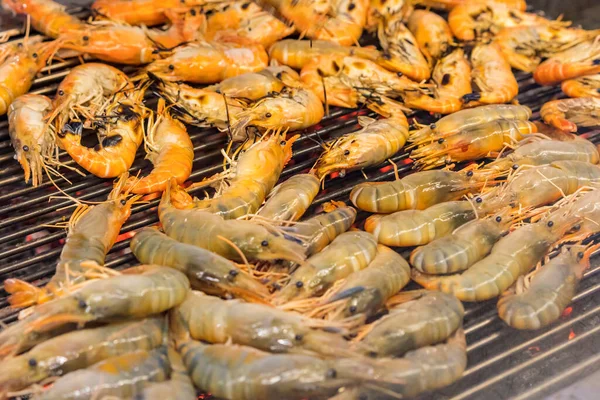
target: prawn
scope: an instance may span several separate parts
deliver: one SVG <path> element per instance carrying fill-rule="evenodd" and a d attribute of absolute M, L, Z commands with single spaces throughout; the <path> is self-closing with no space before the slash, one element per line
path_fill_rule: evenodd
<path fill-rule="evenodd" d="M 57 265 L 55 274 L 43 288 L 38 288 L 20 279 L 12 278 L 5 280 L 4 289 L 12 295 L 7 299 L 13 307 L 23 307 L 47 302 L 55 297 L 59 297 L 69 292 L 71 285 L 85 281 L 84 270 L 82 263 L 91 261 L 101 266 L 104 265 L 105 257 L 115 242 L 123 224 L 130 217 L 132 205 L 138 200 L 140 196 L 133 196 L 128 199 L 129 192 L 122 192 L 124 183 L 127 178 L 125 174 L 118 181 L 105 202 L 92 206 L 79 205 L 69 221 L 68 225 L 69 231 Z"/>
<path fill-rule="evenodd" d="M 174 347 L 170 345 L 167 351 L 168 358 L 171 369 L 170 380 L 157 383 L 153 383 L 145 385 L 141 393 L 136 394 L 136 400 L 162 400 L 166 399 L 177 400 L 192 400 L 197 399 L 197 392 L 180 355 Z"/>
<path fill-rule="evenodd" d="M 319 191 L 320 186 L 320 182 L 318 178 L 311 174 L 299 174 L 293 176 L 281 184 L 275 187 L 269 194 L 269 196 L 265 203 L 257 212 L 257 216 L 267 220 L 288 222 L 286 221 L 296 221 L 301 218 L 309 207 Z"/>
<path fill-rule="evenodd" d="M 122 355 L 138 350 L 150 350 L 163 344 L 165 328 L 165 317 L 152 317 L 139 321 L 116 323 L 101 327 L 73 331 L 50 339 L 36 346 L 26 353 L 4 360 L 0 365 L 0 397 L 3 393 L 18 391 L 26 388 L 31 385 L 51 377 L 66 374 L 79 369 L 85 368 L 111 357 Z"/>
<path fill-rule="evenodd" d="M 409 135 L 408 130 L 408 122 L 402 112 L 390 118 L 377 120 L 359 115 L 358 122 L 362 129 L 345 135 L 325 144 L 325 150 L 312 169 L 321 180 L 331 173 L 341 171 L 340 176 L 345 176 L 346 172 L 378 165 L 389 159 L 403 147 Z"/>
<path fill-rule="evenodd" d="M 143 120 L 147 114 L 147 110 L 142 103 L 146 87 L 141 87 L 131 92 L 120 92 L 113 96 L 101 115 L 97 115 L 93 122 L 98 128 L 99 143 L 93 148 L 86 147 L 81 143 L 84 125 L 80 122 L 73 122 L 65 124 L 61 130 L 57 132 L 59 145 L 71 156 L 76 163 L 89 172 L 101 178 L 109 178 L 116 177 L 128 171 L 135 159 L 137 150 L 144 138 Z"/>
<path fill-rule="evenodd" d="M 286 307 L 291 300 L 302 300 L 313 296 L 322 294 L 337 281 L 344 278 L 357 271 L 366 268 L 375 257 L 377 250 L 377 242 L 371 234 L 361 231 L 350 231 L 341 234 L 320 252 L 315 254 L 303 263 L 291 274 L 289 283 L 279 292 L 275 294 L 273 302 L 278 305 Z"/>
<path fill-rule="evenodd" d="M 502 5 L 510 9 L 523 11 L 527 8 L 526 0 L 411 0 L 412 3 L 435 9 L 448 11 L 453 9 L 456 7 L 466 3 L 485 4 L 497 4 Z"/>
<path fill-rule="evenodd" d="M 264 298 L 268 297 L 268 292 L 264 286 L 246 274 L 234 263 L 217 254 L 211 252 L 199 247 L 179 242 L 165 235 L 154 228 L 142 228 L 132 239 L 130 245 L 131 251 L 141 263 L 161 265 L 176 269 L 187 276 L 193 288 L 209 293 L 220 294 L 232 293 L 249 299 Z"/>
<path fill-rule="evenodd" d="M 568 248 L 563 247 L 560 254 L 545 264 L 539 269 L 534 271 L 525 277 L 524 289 L 518 282 L 515 290 L 506 292 L 500 298 L 498 302 L 498 314 L 500 318 L 513 328 L 529 330 L 539 329 L 548 325 L 557 320 L 571 301 L 576 292 L 578 284 L 582 278 L 584 270 L 589 267 L 589 258 L 598 245 L 590 246 L 574 245 Z"/>
<path fill-rule="evenodd" d="M 542 62 L 534 71 L 534 78 L 536 82 L 542 85 L 553 85 L 561 82 L 565 80 L 593 74 L 600 73 L 600 35 L 595 38 L 578 44 L 571 48 L 556 54 L 552 57 Z"/>
<path fill-rule="evenodd" d="M 207 90 L 211 90 L 222 94 L 231 98 L 242 98 L 255 101 L 268 96 L 269 94 L 281 92 L 286 86 L 285 82 L 300 82 L 300 77 L 298 73 L 285 65 L 279 66 L 270 66 L 258 72 L 251 72 L 225 79 L 214 85 L 206 87 Z"/>
<path fill-rule="evenodd" d="M 160 98 L 157 108 L 158 119 L 153 124 L 150 118 L 148 122 L 149 128 L 145 137 L 146 158 L 155 166 L 149 175 L 140 179 L 131 177 L 125 185 L 125 189 L 137 194 L 145 194 L 164 191 L 172 178 L 180 185 L 191 175 L 194 154 L 194 148 L 191 140 L 184 125 L 173 118 L 165 107 L 165 100 Z"/>
<path fill-rule="evenodd" d="M 143 25 L 148 26 L 159 25 L 168 22 L 168 12 L 179 7 L 187 8 L 193 6 L 199 6 L 210 2 L 213 0 L 109 0 L 94 0 L 91 7 L 93 17 L 99 17 L 132 25 Z"/>
<path fill-rule="evenodd" d="M 600 124 L 600 98 L 594 97 L 579 97 L 581 98 L 555 100 L 545 103 L 540 110 L 540 116 L 545 122 L 561 130 L 569 132 L 577 132 L 578 127 L 585 127 L 596 126 Z"/>
<path fill-rule="evenodd" d="M 600 97 L 600 73 L 596 74 L 588 75 L 582 77 L 566 80 L 562 82 L 561 87 L 562 91 L 569 97 L 573 98 L 586 97 Z"/>
<path fill-rule="evenodd" d="M 474 105 L 469 103 L 474 101 L 476 105 L 483 104 L 488 104 L 505 103 L 511 101 L 519 93 L 519 85 L 512 71 L 511 66 L 506 60 L 499 46 L 495 43 L 488 44 L 479 44 L 474 47 L 471 53 L 472 75 L 473 82 L 478 91 L 472 93 L 466 94 L 462 97 L 465 104 Z"/>
<path fill-rule="evenodd" d="M 516 143 L 533 133 L 537 133 L 537 126 L 529 121 L 499 119 L 466 129 L 454 135 L 440 138 L 434 142 L 420 145 L 410 153 L 410 157 L 414 159 L 416 167 L 427 169 L 455 162 L 474 160 L 486 157 L 491 153 L 497 153 L 504 149 L 507 143 L 512 144 Z"/>
<path fill-rule="evenodd" d="M 121 317 L 132 318 L 140 318 L 166 311 L 182 302 L 189 289 L 189 282 L 185 275 L 178 271 L 165 267 L 142 265 L 103 279 L 92 280 L 63 296 L 37 306 L 24 318 L 0 332 L 0 358 L 17 354 L 48 338 L 47 335 L 54 336 L 56 331 L 74 330 L 76 326 L 98 321 L 105 321 Z M 90 265 L 89 269 L 96 269 Z"/>
<path fill-rule="evenodd" d="M 49 37 L 56 39 L 60 34 L 81 29 L 86 26 L 85 22 L 70 14 L 66 10 L 65 6 L 51 0 L 5 0 L 2 5 L 17 14 L 25 14 L 29 16 L 31 21 L 31 25 L 38 31 Z"/>
<path fill-rule="evenodd" d="M 17 160 L 23 168 L 25 182 L 28 183 L 31 177 L 32 185 L 35 187 L 42 182 L 42 171 L 53 171 L 52 165 L 58 165 L 56 140 L 54 132 L 47 124 L 45 119 L 51 112 L 53 108 L 51 100 L 47 96 L 32 94 L 18 96 L 10 105 L 8 111 L 9 135 Z"/>
<path fill-rule="evenodd" d="M 430 66 L 434 66 L 436 62 L 450 53 L 454 42 L 451 30 L 444 18 L 433 12 L 422 10 L 416 10 L 411 13 L 407 23 L 409 29 L 413 34 L 420 49 L 423 54 L 428 61 Z"/>
<path fill-rule="evenodd" d="M 553 244 L 559 240 L 562 236 L 580 222 L 580 218 L 559 211 L 546 216 L 538 222 L 526 225 L 515 230 L 498 241 L 493 247 L 489 255 L 474 264 L 468 269 L 460 274 L 445 276 L 425 275 L 413 269 L 412 279 L 429 290 L 437 290 L 455 295 L 462 301 L 471 302 L 482 301 L 497 297 L 517 281 L 518 277 L 528 273 L 546 254 Z"/>

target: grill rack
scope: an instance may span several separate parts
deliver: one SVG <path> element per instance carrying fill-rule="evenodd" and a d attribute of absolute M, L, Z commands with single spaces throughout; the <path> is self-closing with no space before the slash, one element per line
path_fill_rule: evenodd
<path fill-rule="evenodd" d="M 558 321 L 547 328 L 531 332 L 517 331 L 507 326 L 498 318 L 494 300 L 473 304 L 465 304 L 465 331 L 467 338 L 469 364 L 461 380 L 447 388 L 421 396 L 420 399 L 472 399 L 539 398 L 584 377 L 600 367 L 600 335 L 600 258 L 596 255 L 592 266 L 585 274 L 572 304 Z M 39 286 L 45 284 L 52 275 L 66 235 L 66 230 L 45 227 L 67 220 L 72 212 L 71 200 L 52 197 L 61 196 L 47 179 L 37 188 L 25 185 L 21 168 L 13 158 L 14 153 L 9 140 L 6 116 L 0 118 L 0 282 L 9 277 L 20 278 Z M 282 180 L 293 174 L 307 171 L 314 163 L 320 152 L 319 141 L 333 139 L 358 128 L 357 116 L 373 114 L 369 111 L 332 108 L 330 114 L 316 127 L 304 131 L 294 146 L 293 158 L 282 174 Z M 227 135 L 216 130 L 188 127 L 195 154 L 191 181 L 198 181 L 220 171 L 222 158 L 219 151 L 226 143 Z M 119 270 L 137 263 L 128 249 L 132 231 L 158 223 L 156 209 L 158 198 L 146 203 L 135 205 L 130 218 L 122 228 L 120 239 L 106 257 L 106 266 Z M 89 175 L 84 177 L 62 170 L 71 185 L 61 178 L 55 180 L 66 193 L 85 201 L 103 201 L 112 188 L 112 182 Z M 519 103 L 532 107 L 532 120 L 539 120 L 539 109 L 544 102 L 561 97 L 560 87 L 539 87 L 529 74 L 517 73 L 520 88 Z M 348 195 L 353 186 L 366 178 L 358 171 L 347 174 L 344 178 L 328 179 L 306 215 L 317 212 L 321 204 L 331 200 L 348 201 Z M 60 81 L 79 61 L 75 58 L 67 58 L 44 70 L 42 76 L 35 81 L 31 92 L 53 96 Z M 0 322 L 9 323 L 16 321 L 18 310 L 8 308 L 6 293 L 0 285 Z M 390 166 L 384 165 L 364 171 L 370 181 L 391 180 L 395 176 Z M 401 152 L 393 157 L 401 176 L 411 172 L 411 164 L 407 154 Z M 142 169 L 143 176 L 152 168 L 144 159 L 141 148 L 131 171 Z M 582 135 L 596 144 L 600 143 L 600 129 L 585 131 Z M 419 112 L 414 117 L 421 123 L 433 122 L 431 116 Z M 71 167 L 76 164 L 61 151 L 61 160 Z M 82 8 L 70 10 L 76 15 L 86 16 Z M 367 213 L 359 213 L 359 221 L 365 218 Z M 3 26 L 7 18 L 1 18 Z"/>

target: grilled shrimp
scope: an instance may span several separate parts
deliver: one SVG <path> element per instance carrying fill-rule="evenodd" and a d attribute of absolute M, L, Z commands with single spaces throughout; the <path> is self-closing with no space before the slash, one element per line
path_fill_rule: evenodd
<path fill-rule="evenodd" d="M 65 124 L 70 121 L 80 119 L 82 114 L 87 126 L 98 115 L 102 112 L 110 97 L 122 91 L 130 91 L 134 88 L 126 75 L 118 69 L 108 65 L 99 63 L 87 63 L 73 68 L 58 86 L 57 93 L 53 102 L 54 110 L 49 120 L 53 123 L 56 132 L 61 132 Z"/>
<path fill-rule="evenodd" d="M 319 191 L 320 181 L 313 174 L 299 174 L 293 176 L 281 184 L 277 186 L 271 191 L 267 200 L 257 213 L 258 216 L 268 220 L 279 221 L 295 221 L 299 220 L 309 207 Z"/>
<path fill-rule="evenodd" d="M 462 326 L 464 310 L 460 301 L 453 296 L 443 293 L 419 290 L 400 293 L 397 297 L 402 303 L 392 308 L 389 314 L 365 327 L 365 331 L 359 334 L 356 340 L 363 344 L 371 357 L 390 357 L 401 356 L 411 350 L 445 341 L 449 336 Z"/>
<path fill-rule="evenodd" d="M 472 221 L 459 227 L 449 235 L 442 237 L 416 249 L 411 253 L 410 260 L 411 265 L 419 271 L 428 274 L 444 274 L 460 272 L 467 269 L 476 262 L 487 256 L 496 242 L 508 232 L 512 219 L 505 213 L 500 212 L 493 216 Z"/>
<path fill-rule="evenodd" d="M 247 220 L 225 220 L 221 217 L 205 210 L 191 209 L 181 210 L 172 206 L 170 196 L 170 186 L 163 194 L 158 211 L 161 223 L 166 234 L 170 237 L 180 242 L 197 246 L 211 251 L 230 259 L 238 261 L 245 261 L 240 256 L 240 251 L 243 256 L 253 260 L 267 260 L 284 259 L 302 263 L 304 259 L 304 249 L 300 244 L 289 241 L 279 234 L 262 225 Z"/>
<path fill-rule="evenodd" d="M 302 244 L 305 249 L 304 253 L 308 256 L 318 253 L 334 240 L 335 238 L 349 229 L 355 221 L 357 213 L 355 209 L 351 207 L 341 207 L 329 212 L 320 214 L 287 227 L 281 228 L 289 235 L 302 238 Z"/>
<path fill-rule="evenodd" d="M 350 194 L 350 198 L 353 204 L 360 209 L 369 212 L 387 214 L 404 210 L 423 210 L 440 203 L 458 199 L 478 186 L 474 184 L 480 181 L 483 186 L 485 177 L 481 180 L 478 171 L 459 172 L 444 170 L 434 170 L 430 171 L 420 171 L 391 182 L 366 182 L 356 185 Z"/>
<path fill-rule="evenodd" d="M 580 43 L 593 38 L 600 34 L 600 30 L 592 31 L 587 31 L 582 29 L 572 28 L 558 27 L 546 24 L 529 26 L 525 25 L 502 29 L 495 37 L 495 42 L 498 43 L 506 59 L 513 68 L 526 72 L 533 72 L 540 63 L 543 57 L 551 57 L 558 53 L 566 50 Z"/>
<path fill-rule="evenodd" d="M 180 355 L 175 348 L 170 345 L 167 351 L 168 358 L 171 369 L 170 380 L 157 383 L 153 383 L 145 385 L 142 392 L 137 394 L 135 400 L 162 400 L 166 399 L 175 400 L 194 400 L 198 398 L 196 390 Z"/>
<path fill-rule="evenodd" d="M 564 234 L 580 222 L 580 219 L 558 210 L 535 223 L 530 224 L 517 229 L 501 239 L 495 244 L 489 255 L 474 264 L 461 274 L 443 276 L 425 275 L 413 269 L 412 279 L 427 289 L 440 291 L 453 294 L 462 301 L 482 301 L 497 297 L 517 281 L 518 277 L 528 273 L 546 254 L 553 244 L 559 240 Z"/>
<path fill-rule="evenodd" d="M 412 3 L 440 10 L 451 10 L 458 6 L 466 3 L 470 3 L 495 4 L 502 5 L 508 8 L 523 11 L 525 10 L 527 5 L 525 0 L 411 0 Z"/>
<path fill-rule="evenodd" d="M 363 314 L 365 318 L 369 318 L 379 311 L 388 299 L 397 293 L 410 282 L 410 268 L 408 264 L 399 254 L 383 245 L 377 245 L 377 255 L 366 268 L 353 273 L 336 285 L 321 298 L 322 307 L 327 319 L 332 320 Z"/>
<path fill-rule="evenodd" d="M 84 28 L 86 24 L 76 17 L 68 13 L 63 5 L 51 0 L 6 0 L 1 4 L 7 8 L 18 14 L 25 14 L 29 16 L 31 21 L 31 25 L 39 32 L 52 38 L 56 38 L 62 33 L 76 30 Z"/>
<path fill-rule="evenodd" d="M 232 262 L 216 254 L 199 247 L 178 242 L 153 228 L 142 228 L 132 239 L 130 245 L 132 252 L 141 263 L 161 265 L 176 269 L 187 276 L 193 288 L 202 290 L 208 293 L 220 294 L 232 293 L 242 297 L 246 297 L 251 300 L 260 297 L 266 298 L 269 294 L 264 286 L 243 272 Z"/>
<path fill-rule="evenodd" d="M 266 0 L 265 3 L 275 8 L 284 18 L 292 23 L 300 33 L 302 37 L 331 41 L 344 45 L 352 45 L 357 44 L 365 25 L 369 6 L 369 0 L 336 0 L 315 2 L 310 0 L 297 1 L 293 0 Z"/>
<path fill-rule="evenodd" d="M 169 21 L 168 12 L 179 7 L 186 9 L 193 6 L 200 6 L 205 4 L 209 4 L 214 0 L 112 0 L 95 0 L 91 6 L 92 14 L 97 18 L 105 18 L 113 21 L 117 21 L 132 25 L 143 25 L 148 26 L 159 25 Z"/>
<path fill-rule="evenodd" d="M 144 265 L 126 270 L 122 274 L 104 279 L 93 280 L 61 297 L 35 307 L 29 315 L 0 332 L 0 357 L 2 358 L 28 349 L 40 342 L 40 338 L 46 338 L 44 334 L 52 334 L 61 329 L 73 330 L 78 325 L 98 321 L 104 321 L 121 317 L 132 318 L 139 318 L 165 311 L 182 302 L 189 288 L 189 281 L 181 272 L 165 267 Z"/>
<path fill-rule="evenodd" d="M 4 289 L 12 295 L 7 299 L 13 307 L 24 307 L 46 302 L 57 296 L 68 293 L 70 285 L 82 282 L 85 278 L 81 265 L 82 262 L 90 261 L 103 266 L 105 257 L 115 242 L 123 224 L 129 217 L 131 213 L 131 206 L 139 198 L 135 195 L 127 200 L 128 192 L 122 193 L 123 184 L 127 176 L 123 176 L 115 186 L 105 202 L 92 206 L 80 205 L 73 214 L 68 225 L 69 231 L 56 268 L 56 273 L 43 288 L 39 288 L 19 279 L 7 279 L 4 283 Z"/>
<path fill-rule="evenodd" d="M 284 135 L 274 133 L 269 137 L 264 136 L 261 140 L 253 144 L 234 161 L 230 169 L 214 178 L 210 178 L 209 181 L 216 180 L 221 182 L 225 177 L 226 183 L 214 198 L 190 201 L 190 197 L 185 192 L 178 190 L 175 195 L 178 199 L 178 207 L 192 207 L 216 214 L 226 219 L 232 219 L 255 213 L 259 208 L 268 194 L 274 187 L 284 167 L 292 156 L 291 148 L 296 136 L 286 141 Z"/>
<path fill-rule="evenodd" d="M 102 327 L 79 330 L 55 337 L 39 344 L 26 353 L 4 360 L 0 365 L 0 396 L 6 393 L 21 390 L 33 384 L 54 376 L 59 376 L 83 368 L 87 367 L 111 357 L 118 356 L 138 350 L 150 350 L 159 346 L 163 343 L 163 335 L 165 331 L 165 317 L 154 317 L 138 321 L 118 323 Z"/>
<path fill-rule="evenodd" d="M 27 93 L 31 86 L 36 75 L 38 74 L 60 45 L 59 41 L 47 42 L 41 43 L 30 39 L 28 44 L 21 47 L 7 58 L 0 66 L 0 115 L 4 115 L 8 112 L 10 104 L 18 97 Z"/>
<path fill-rule="evenodd" d="M 586 97 L 600 97 L 600 73 L 596 74 L 588 75 L 581 77 L 567 80 L 562 82 L 561 87 L 562 91 L 569 97 L 573 98 Z"/>
<path fill-rule="evenodd" d="M 142 391 L 148 382 L 159 382 L 167 380 L 171 372 L 165 346 L 151 351 L 137 350 L 131 353 L 113 357 L 100 362 L 86 369 L 72 372 L 59 379 L 48 389 L 43 390 L 40 394 L 33 398 L 37 400 L 43 400 L 75 398 L 80 399 L 113 398 L 132 398 Z"/>
<path fill-rule="evenodd" d="M 376 255 L 377 249 L 377 243 L 371 234 L 360 231 L 349 231 L 338 236 L 327 247 L 304 262 L 291 274 L 289 283 L 279 292 L 275 294 L 274 304 L 283 305 L 291 300 L 300 300 L 322 294 L 337 281 L 344 278 L 357 271 L 366 268 Z"/>
<path fill-rule="evenodd" d="M 557 54 L 541 63 L 534 71 L 534 78 L 536 82 L 542 85 L 553 85 L 568 79 L 576 78 L 593 74 L 600 73 L 600 35 L 595 38 L 578 44 L 571 48 Z"/>
<path fill-rule="evenodd" d="M 237 38 L 236 40 L 230 39 L 226 41 L 212 42 L 203 41 L 190 43 L 174 49 L 167 57 L 157 60 L 146 66 L 142 72 L 151 73 L 166 81 L 177 82 L 183 81 L 204 84 L 216 83 L 228 78 L 250 72 L 257 72 L 268 66 L 268 56 L 262 45 L 252 43 Z"/>
<path fill-rule="evenodd" d="M 542 328 L 557 320 L 571 301 L 577 290 L 577 286 L 583 275 L 584 270 L 589 267 L 589 258 L 595 247 L 575 245 L 569 248 L 563 247 L 562 253 L 545 264 L 538 270 L 534 271 L 525 277 L 524 289 L 518 282 L 515 290 L 507 292 L 498 300 L 498 316 L 509 325 L 517 329 L 532 330 Z"/>
<path fill-rule="evenodd" d="M 437 204 L 423 210 L 406 210 L 387 215 L 378 214 L 370 216 L 365 222 L 365 230 L 373 234 L 379 243 L 389 246 L 401 247 L 423 245 L 441 237 L 448 235 L 460 226 L 477 217 L 477 209 L 487 211 L 487 206 L 479 203 L 475 206 L 467 201 L 450 201 L 443 203 Z"/>
<path fill-rule="evenodd" d="M 300 40 L 286 39 L 274 43 L 268 50 L 270 59 L 279 63 L 290 67 L 299 70 L 312 61 L 324 55 L 354 56 L 374 61 L 378 60 L 380 56 L 380 51 L 370 47 L 348 46 L 342 46 L 336 43 L 325 40 Z"/>
<path fill-rule="evenodd" d="M 485 123 L 501 119 L 527 121 L 531 116 L 531 111 L 527 106 L 513 105 L 488 105 L 470 109 L 462 110 L 442 118 L 433 124 L 422 128 L 415 134 L 410 137 L 409 141 L 417 143 L 435 140 L 457 134 L 464 130 L 476 127 Z"/>
<path fill-rule="evenodd" d="M 345 135 L 325 144 L 326 149 L 319 158 L 314 168 L 316 175 L 321 179 L 334 172 L 341 171 L 341 176 L 345 176 L 346 172 L 378 165 L 387 160 L 399 151 L 405 144 L 409 135 L 408 130 L 408 123 L 405 116 L 401 113 L 390 118 L 377 120 L 359 115 L 358 121 L 362 129 Z"/>
<path fill-rule="evenodd" d="M 450 52 L 453 42 L 453 36 L 447 23 L 442 17 L 435 13 L 423 10 L 415 10 L 410 15 L 408 22 L 408 28 L 414 34 L 416 41 L 420 48 L 423 54 L 429 62 L 430 66 L 434 66 L 436 62 Z"/>
<path fill-rule="evenodd" d="M 523 144 L 519 144 L 513 152 L 504 157 L 487 164 L 481 171 L 489 170 L 494 171 L 506 171 L 511 168 L 516 169 L 522 165 L 539 166 L 549 164 L 556 161 L 580 161 L 595 164 L 600 163 L 600 156 L 596 145 L 586 139 L 576 136 L 571 140 L 567 141 L 545 140 L 547 139 L 536 140 Z"/>
<path fill-rule="evenodd" d="M 478 39 L 492 37 L 497 34 L 503 28 L 509 28 L 521 26 L 547 25 L 558 27 L 567 26 L 569 23 L 549 20 L 534 13 L 529 13 L 507 7 L 501 4 L 490 2 L 474 2 L 470 1 L 458 5 L 451 10 L 448 16 L 448 23 L 454 35 L 459 39 L 465 41 L 471 41 Z"/>
<path fill-rule="evenodd" d="M 225 300 L 194 291 L 189 293 L 185 301 L 170 312 L 171 329 L 178 340 L 191 338 L 205 342 L 219 344 L 231 343 L 249 346 L 266 351 L 277 353 L 291 352 L 314 351 L 322 355 L 337 356 L 344 352 L 351 354 L 351 345 L 342 335 L 311 328 L 311 324 L 323 325 L 323 321 L 315 321 L 297 314 L 277 309 L 268 305 L 247 303 L 236 300 Z"/>
<path fill-rule="evenodd" d="M 545 122 L 561 130 L 571 132 L 577 132 L 578 127 L 587 127 L 600 125 L 600 98 L 594 97 L 579 97 L 581 98 L 555 100 L 545 103 L 540 110 L 540 115 Z"/>
<path fill-rule="evenodd" d="M 120 92 L 113 96 L 102 114 L 95 117 L 94 123 L 98 129 L 99 143 L 93 149 L 82 144 L 83 124 L 79 122 L 66 123 L 61 130 L 57 132 L 59 145 L 70 155 L 77 164 L 92 174 L 102 178 L 109 178 L 116 177 L 128 171 L 133 163 L 138 148 L 143 140 L 143 120 L 147 113 L 146 109 L 141 102 L 144 96 L 145 89 L 143 87 L 132 92 Z"/>
<path fill-rule="evenodd" d="M 48 174 L 52 166 L 58 163 L 57 156 L 57 147 L 53 130 L 48 126 L 45 119 L 52 111 L 52 101 L 44 95 L 28 94 L 17 97 L 10 105 L 8 111 L 9 132 L 11 143 L 15 151 L 16 158 L 24 170 L 24 179 L 27 184 L 30 178 L 34 187 L 41 183 L 43 170 Z"/>
<path fill-rule="evenodd" d="M 475 101 L 477 105 L 482 104 L 488 104 L 505 103 L 510 101 L 519 93 L 519 86 L 513 73 L 510 65 L 506 60 L 502 53 L 499 46 L 495 43 L 488 44 L 479 44 L 473 48 L 470 59 L 472 64 L 472 78 L 477 91 L 463 96 L 463 99 L 466 104 Z"/>
<path fill-rule="evenodd" d="M 416 91 L 404 92 L 402 96 L 404 104 L 411 108 L 422 109 L 433 113 L 448 114 L 459 111 L 463 106 L 463 97 L 472 93 L 471 78 L 471 67 L 464 54 L 463 49 L 455 49 L 455 50 L 441 58 L 437 62 L 434 67 L 431 80 L 434 85 L 433 93 L 424 93 Z"/>
<path fill-rule="evenodd" d="M 168 110 L 166 110 L 164 100 L 160 99 L 157 108 L 158 117 L 154 123 L 149 119 L 149 129 L 146 133 L 145 144 L 147 153 L 146 157 L 155 166 L 149 175 L 140 179 L 131 177 L 126 184 L 125 188 L 136 194 L 145 194 L 164 191 L 172 178 L 180 185 L 190 176 L 194 157 L 193 145 L 185 127 L 182 123 L 172 118 Z"/>
<path fill-rule="evenodd" d="M 228 97 L 241 98 L 247 99 L 255 101 L 265 97 L 273 93 L 280 93 L 287 85 L 283 82 L 298 81 L 300 80 L 298 73 L 285 65 L 280 66 L 270 66 L 258 72 L 252 72 L 225 79 L 217 84 L 209 86 L 205 89 L 221 93 Z"/>
<path fill-rule="evenodd" d="M 497 153 L 504 149 L 507 143 L 512 144 L 517 143 L 528 135 L 537 132 L 537 126 L 533 123 L 528 121 L 499 119 L 466 129 L 454 135 L 441 138 L 434 142 L 421 145 L 411 152 L 410 156 L 414 159 L 417 167 L 428 169 L 455 162 L 474 160 L 486 157 L 491 153 Z"/>

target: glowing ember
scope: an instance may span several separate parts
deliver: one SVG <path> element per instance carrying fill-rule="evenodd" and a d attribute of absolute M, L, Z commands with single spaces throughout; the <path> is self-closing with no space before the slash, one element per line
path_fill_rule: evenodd
<path fill-rule="evenodd" d="M 131 232 L 128 232 L 121 234 L 117 237 L 116 243 L 117 243 L 124 240 L 128 239 L 134 236 L 135 234 L 135 232 L 133 231 L 129 231 Z"/>
<path fill-rule="evenodd" d="M 569 317 L 572 312 L 572 307 L 568 306 L 570 307 L 567 307 L 564 311 L 563 310 L 562 317 Z"/>
<path fill-rule="evenodd" d="M 384 173 L 389 171 L 394 168 L 393 167 L 392 165 L 387 165 L 389 166 L 385 166 L 379 169 L 380 172 Z"/>
<path fill-rule="evenodd" d="M 339 173 L 338 172 L 334 172 L 330 174 L 330 178 L 333 179 L 335 179 L 339 177 Z"/>
<path fill-rule="evenodd" d="M 575 338 L 576 336 L 576 335 L 572 329 L 570 329 L 569 336 L 568 335 L 568 340 L 571 340 Z"/>

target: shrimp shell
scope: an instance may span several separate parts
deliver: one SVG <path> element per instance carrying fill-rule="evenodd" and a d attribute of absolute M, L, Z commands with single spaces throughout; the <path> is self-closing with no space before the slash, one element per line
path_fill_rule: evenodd
<path fill-rule="evenodd" d="M 320 182 L 318 178 L 311 174 L 299 174 L 293 176 L 281 184 L 278 185 L 270 192 L 269 197 L 265 203 L 257 213 L 258 216 L 275 221 L 298 221 L 309 207 L 319 191 L 320 186 Z"/>
<path fill-rule="evenodd" d="M 577 132 L 578 127 L 587 127 L 600 125 L 600 98 L 592 97 L 580 97 L 572 99 L 563 99 L 550 101 L 544 104 L 540 110 L 540 115 L 545 122 L 561 130 L 571 132 Z"/>
<path fill-rule="evenodd" d="M 423 10 L 416 10 L 411 13 L 407 23 L 409 29 L 414 35 L 418 45 L 431 66 L 438 60 L 448 54 L 453 43 L 453 37 L 450 28 L 444 18 L 435 13 Z"/>
<path fill-rule="evenodd" d="M 62 33 L 69 31 L 77 30 L 85 27 L 85 22 L 67 12 L 65 6 L 54 1 L 50 0 L 5 0 L 2 5 L 7 8 L 18 14 L 26 14 L 29 18 L 34 29 L 52 38 L 56 38 Z"/>
<path fill-rule="evenodd" d="M 169 346 L 167 353 L 171 368 L 170 380 L 157 383 L 152 383 L 145 385 L 142 392 L 137 394 L 135 400 L 162 400 L 166 399 L 175 400 L 193 400 L 197 399 L 197 392 L 180 355 L 172 346 Z"/>
<path fill-rule="evenodd" d="M 596 74 L 588 75 L 581 77 L 567 80 L 562 82 L 561 87 L 562 91 L 568 96 L 572 98 L 587 97 L 600 97 L 600 73 Z"/>
<path fill-rule="evenodd" d="M 580 43 L 573 47 L 557 54 L 541 63 L 534 72 L 534 78 L 536 82 L 542 85 L 553 85 L 561 82 L 565 80 L 593 74 L 600 73 L 600 36 L 591 40 Z"/>

